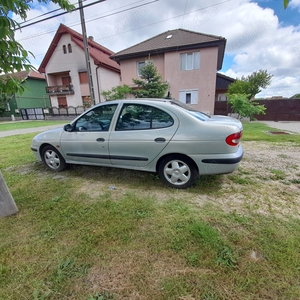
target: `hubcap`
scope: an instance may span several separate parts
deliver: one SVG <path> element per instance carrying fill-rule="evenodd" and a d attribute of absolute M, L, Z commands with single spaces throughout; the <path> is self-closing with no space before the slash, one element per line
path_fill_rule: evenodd
<path fill-rule="evenodd" d="M 178 160 L 174 160 L 172 161 L 171 161 L 165 166 L 164 171 L 165 177 L 168 181 L 174 185 L 182 185 L 186 183 L 190 180 L 191 176 L 191 171 L 188 165 L 182 161 Z"/>
<path fill-rule="evenodd" d="M 60 164 L 60 160 L 58 156 L 54 151 L 50 150 L 47 150 L 45 154 L 45 161 L 48 166 L 53 169 L 55 169 L 59 168 Z"/>

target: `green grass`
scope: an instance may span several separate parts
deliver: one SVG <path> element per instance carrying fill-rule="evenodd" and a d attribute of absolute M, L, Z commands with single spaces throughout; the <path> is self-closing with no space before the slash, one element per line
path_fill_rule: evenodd
<path fill-rule="evenodd" d="M 299 275 L 300 263 L 300 220 L 288 214 L 281 218 L 273 213 L 270 207 L 270 214 L 260 214 L 261 206 L 275 204 L 278 191 L 271 188 L 268 195 L 266 186 L 253 180 L 251 170 L 240 169 L 241 179 L 236 174 L 209 176 L 199 179 L 196 186 L 184 191 L 170 189 L 161 184 L 156 175 L 140 172 L 106 168 L 75 166 L 64 172 L 57 174 L 47 170 L 41 163 L 37 163 L 29 147 L 34 134 L 0 138 L 0 169 L 19 209 L 16 215 L 0 219 L 0 299 L 36 299 L 40 300 L 69 299 L 103 300 L 128 299 L 202 299 L 210 300 L 237 299 L 300 299 Z M 254 123 L 245 125 L 244 139 L 251 140 L 261 139 L 258 126 Z M 235 201 L 241 197 L 240 204 L 244 211 L 232 210 L 226 201 L 230 197 Z M 271 184 L 285 177 L 283 172 L 275 168 L 269 171 L 274 178 Z M 286 190 L 281 192 L 290 205 L 297 200 L 297 196 Z M 281 143 L 285 136 L 276 136 L 276 143 Z M 298 143 L 295 135 L 293 143 Z M 262 195 L 260 202 L 255 202 Z"/>
<path fill-rule="evenodd" d="M 287 142 L 300 144 L 300 135 L 298 134 L 289 134 L 283 135 L 269 134 L 266 132 L 275 131 L 283 131 L 275 128 L 271 128 L 264 124 L 256 122 L 243 122 L 243 126 L 244 128 L 242 140 L 245 141 L 259 141 L 287 143 Z"/>
<path fill-rule="evenodd" d="M 0 131 L 6 131 L 20 129 L 32 128 L 45 126 L 61 124 L 66 124 L 70 121 L 66 120 L 55 121 L 41 120 L 35 120 L 33 121 L 28 121 L 8 122 L 0 122 Z"/>

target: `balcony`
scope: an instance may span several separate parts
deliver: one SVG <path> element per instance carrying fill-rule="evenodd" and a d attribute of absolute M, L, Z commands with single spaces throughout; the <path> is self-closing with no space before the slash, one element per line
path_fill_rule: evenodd
<path fill-rule="evenodd" d="M 50 95 L 67 95 L 74 94 L 73 85 L 71 84 L 67 85 L 63 85 L 53 86 L 47 86 L 46 89 L 46 93 Z"/>

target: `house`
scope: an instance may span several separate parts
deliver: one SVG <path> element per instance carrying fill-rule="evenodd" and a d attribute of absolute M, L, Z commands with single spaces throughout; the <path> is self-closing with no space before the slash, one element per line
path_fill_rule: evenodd
<path fill-rule="evenodd" d="M 21 84 L 24 89 L 23 93 L 17 93 L 11 96 L 8 103 L 7 115 L 14 115 L 19 113 L 20 109 L 33 108 L 50 108 L 50 103 L 49 98 L 45 91 L 46 83 L 45 76 L 37 72 L 30 70 L 32 71 L 22 71 L 11 74 L 11 76 L 16 78 L 20 80 Z"/>
<path fill-rule="evenodd" d="M 228 100 L 226 94 L 228 90 L 228 86 L 236 80 L 232 78 L 220 73 L 217 73 L 216 84 L 216 88 L 215 101 L 226 101 Z"/>
<path fill-rule="evenodd" d="M 46 92 L 50 97 L 52 107 L 65 108 L 71 106 L 75 107 L 89 105 L 90 95 L 89 84 L 84 47 L 83 36 L 77 32 L 62 24 L 61 23 L 38 70 L 42 73 L 45 73 L 47 82 Z M 114 54 L 112 51 L 95 42 L 92 37 L 88 37 L 88 46 L 93 84 L 94 88 L 95 103 L 106 101 L 101 95 L 102 90 L 107 90 L 119 85 L 120 81 L 120 68 L 118 64 L 109 57 Z"/>
<path fill-rule="evenodd" d="M 121 85 L 126 84 L 134 88 L 132 78 L 138 78 L 140 74 L 139 70 L 151 60 L 164 80 L 169 83 L 169 93 L 171 97 L 192 105 L 199 110 L 212 114 L 214 113 L 214 109 L 216 85 L 216 72 L 222 68 L 223 60 L 226 42 L 225 38 L 182 29 L 176 29 L 167 31 L 114 54 L 111 58 L 120 64 L 121 72 Z"/>

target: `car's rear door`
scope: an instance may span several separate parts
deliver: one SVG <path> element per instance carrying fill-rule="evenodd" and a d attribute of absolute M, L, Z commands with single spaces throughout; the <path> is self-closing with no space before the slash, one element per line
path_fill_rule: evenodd
<path fill-rule="evenodd" d="M 110 130 L 110 125 L 118 104 L 109 104 L 107 105 L 97 106 L 79 118 L 73 126 L 73 130 L 69 132 L 65 131 L 62 135 L 61 140 L 61 150 L 69 162 L 98 165 L 111 165 L 109 154 L 108 145 Z"/>
<path fill-rule="evenodd" d="M 176 116 L 170 112 L 150 105 L 138 104 L 132 104 L 128 103 L 124 104 L 117 121 L 115 130 L 111 132 L 109 143 L 109 149 L 112 165 L 122 167 L 140 168 L 149 164 L 168 144 L 177 130 L 179 122 Z"/>

